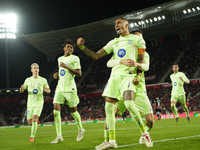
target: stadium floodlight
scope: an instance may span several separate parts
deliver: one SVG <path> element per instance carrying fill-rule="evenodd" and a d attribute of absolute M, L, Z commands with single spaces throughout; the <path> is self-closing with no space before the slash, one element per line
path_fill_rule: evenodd
<path fill-rule="evenodd" d="M 132 22 L 130 25 L 131 28 L 135 26 L 134 25 Z"/>
<path fill-rule="evenodd" d="M 16 34 L 16 26 L 17 16 L 14 14 L 0 14 L 0 39 L 5 39 L 5 43 L 6 57 L 6 72 L 7 84 L 7 88 L 10 88 L 9 73 L 9 68 L 8 61 L 9 63 L 8 56 L 8 39 L 15 39 L 16 37 L 15 32 Z"/>
<path fill-rule="evenodd" d="M 161 18 L 162 17 L 158 16 L 158 20 L 161 20 Z"/>
<path fill-rule="evenodd" d="M 141 24 L 144 24 L 144 21 L 141 21 Z"/>
<path fill-rule="evenodd" d="M 164 14 L 162 17 L 163 21 L 165 18 Z"/>
<path fill-rule="evenodd" d="M 154 21 L 157 21 L 157 19 L 158 18 L 154 17 Z"/>
<path fill-rule="evenodd" d="M 134 23 L 135 26 L 138 26 L 137 23 Z"/>
<path fill-rule="evenodd" d="M 146 19 L 146 23 L 149 23 L 148 19 L 147 21 Z"/>
<path fill-rule="evenodd" d="M 197 6 L 197 10 L 200 10 L 200 7 Z"/>
<path fill-rule="evenodd" d="M 15 39 L 16 37 L 15 32 L 16 34 L 16 19 L 17 19 L 16 15 L 12 14 L 0 14 L 0 39 Z"/>
<path fill-rule="evenodd" d="M 184 12 L 182 13 L 187 14 L 187 11 L 185 10 L 182 11 Z"/>
<path fill-rule="evenodd" d="M 139 20 L 138 24 L 141 25 L 141 22 Z"/>
<path fill-rule="evenodd" d="M 192 11 L 195 12 L 196 11 L 195 8 L 192 8 Z"/>
<path fill-rule="evenodd" d="M 192 10 L 188 9 L 188 12 L 191 13 L 191 11 Z"/>
<path fill-rule="evenodd" d="M 150 18 L 150 22 L 153 22 L 152 18 L 151 20 Z"/>

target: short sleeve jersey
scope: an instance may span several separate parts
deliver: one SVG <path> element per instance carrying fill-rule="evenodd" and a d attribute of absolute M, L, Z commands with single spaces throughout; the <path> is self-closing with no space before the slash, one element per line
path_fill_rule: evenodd
<path fill-rule="evenodd" d="M 61 67 L 60 68 L 60 63 L 62 62 L 64 63 L 73 69 L 81 69 L 80 61 L 79 57 L 72 54 L 71 55 L 66 57 L 64 56 L 59 57 L 58 60 L 58 64 L 59 70 L 58 74 L 59 78 L 58 83 L 56 88 L 56 92 L 64 92 L 77 91 L 77 89 L 75 81 L 75 75 L 68 70 L 68 69 Z"/>
<path fill-rule="evenodd" d="M 162 108 L 161 107 L 161 103 L 162 101 L 158 99 L 156 100 L 155 101 L 157 110 L 158 109 Z"/>
<path fill-rule="evenodd" d="M 122 37 L 116 38 L 107 43 L 107 45 L 102 48 L 105 50 L 109 55 L 112 51 L 113 53 L 112 59 L 116 60 L 127 59 L 132 59 L 135 61 L 137 60 L 138 52 L 138 51 L 142 51 L 144 53 L 146 48 L 144 39 L 142 37 L 135 35 L 130 34 L 130 35 Z M 129 74 L 130 70 L 135 70 L 130 67 L 125 65 L 118 65 L 114 67 L 113 66 L 111 74 L 114 75 L 125 75 Z"/>
<path fill-rule="evenodd" d="M 188 80 L 188 79 L 183 72 L 177 72 L 175 75 L 174 73 L 170 75 L 170 78 L 172 82 L 172 88 L 171 95 L 184 95 L 185 93 L 184 87 L 183 84 L 184 86 L 184 81 L 183 81 L 179 78 L 180 76 L 184 79 L 182 80 Z"/>
<path fill-rule="evenodd" d="M 43 106 L 44 101 L 43 94 L 44 87 L 49 88 L 49 86 L 46 79 L 42 77 L 39 76 L 38 78 L 30 77 L 26 79 L 23 85 L 24 85 L 24 89 L 27 89 L 28 93 L 28 100 L 27 105 L 30 106 Z"/>
<path fill-rule="evenodd" d="M 136 91 L 137 95 L 139 95 L 146 94 L 146 90 L 145 79 L 144 71 L 142 71 L 141 77 L 139 83 L 136 87 Z M 148 64 L 149 64 L 149 62 L 150 58 L 148 53 L 146 51 L 145 53 L 143 63 Z"/>

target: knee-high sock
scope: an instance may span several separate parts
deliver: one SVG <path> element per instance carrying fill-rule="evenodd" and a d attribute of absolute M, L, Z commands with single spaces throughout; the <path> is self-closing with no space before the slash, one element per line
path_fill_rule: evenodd
<path fill-rule="evenodd" d="M 177 108 L 176 108 L 175 104 L 171 104 L 171 108 L 173 113 L 174 113 L 175 117 L 179 117 L 177 112 Z"/>
<path fill-rule="evenodd" d="M 105 106 L 106 118 L 107 128 L 109 132 L 109 140 L 115 140 L 115 115 L 114 111 L 115 105 L 111 103 L 107 102 L 106 102 Z"/>
<path fill-rule="evenodd" d="M 141 118 L 141 116 L 137 108 L 136 108 L 133 100 L 126 100 L 124 103 L 126 107 L 129 111 L 131 115 L 134 119 L 137 125 L 139 126 L 141 133 L 144 133 L 146 130 L 144 126 L 144 124 Z"/>
<path fill-rule="evenodd" d="M 70 114 L 74 117 L 74 118 L 76 121 L 78 129 L 82 129 L 82 124 L 80 114 L 79 115 L 78 111 L 75 112 Z"/>
<path fill-rule="evenodd" d="M 57 135 L 61 135 L 61 118 L 60 111 L 55 110 L 53 111 L 54 115 L 54 119 L 56 128 Z"/>
<path fill-rule="evenodd" d="M 108 130 L 105 130 L 104 128 L 104 137 L 105 141 L 109 141 L 109 134 Z"/>
<path fill-rule="evenodd" d="M 34 137 L 37 130 L 38 124 L 37 122 L 32 122 L 31 133 L 31 137 L 35 138 Z"/>
<path fill-rule="evenodd" d="M 187 116 L 189 116 L 189 111 L 187 106 L 186 105 L 187 104 L 182 105 L 183 109 L 184 107 L 184 111 L 185 111 Z"/>

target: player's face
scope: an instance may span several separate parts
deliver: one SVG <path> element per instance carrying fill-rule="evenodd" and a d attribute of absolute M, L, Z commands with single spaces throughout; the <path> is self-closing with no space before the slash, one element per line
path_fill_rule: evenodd
<path fill-rule="evenodd" d="M 119 35 L 123 34 L 123 33 L 128 31 L 128 26 L 129 26 L 127 21 L 122 19 L 117 19 L 115 22 L 115 29 L 118 35 L 119 33 Z"/>
<path fill-rule="evenodd" d="M 65 52 L 65 54 L 70 55 L 72 54 L 74 50 L 73 45 L 69 44 L 66 44 L 64 48 L 63 49 Z"/>
<path fill-rule="evenodd" d="M 173 65 L 173 69 L 172 67 L 173 72 L 177 73 L 179 69 L 180 68 L 176 65 Z"/>
<path fill-rule="evenodd" d="M 38 65 L 34 65 L 33 67 L 32 65 L 31 72 L 35 74 L 39 73 L 39 66 Z"/>

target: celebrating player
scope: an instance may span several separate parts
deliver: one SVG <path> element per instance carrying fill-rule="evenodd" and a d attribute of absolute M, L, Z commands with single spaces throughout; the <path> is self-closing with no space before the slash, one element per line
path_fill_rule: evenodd
<path fill-rule="evenodd" d="M 58 62 L 59 72 L 54 73 L 53 77 L 55 79 L 59 78 L 55 93 L 53 102 L 54 106 L 54 112 L 53 110 L 55 123 L 56 128 L 57 136 L 55 140 L 51 142 L 51 144 L 55 144 L 63 141 L 63 139 L 61 131 L 61 115 L 60 113 L 61 109 L 61 105 L 63 105 L 66 99 L 66 103 L 69 107 L 71 115 L 74 117 L 77 123 L 78 131 L 77 141 L 81 141 L 83 137 L 85 130 L 86 129 L 83 129 L 80 115 L 77 110 L 77 106 L 79 103 L 79 98 L 77 94 L 77 89 L 76 84 L 74 79 L 75 75 L 79 77 L 82 75 L 80 61 L 79 57 L 76 56 L 72 54 L 74 50 L 75 46 L 75 45 L 71 39 L 67 39 L 63 46 L 64 54 L 65 55 L 58 58 Z"/>
<path fill-rule="evenodd" d="M 173 69 L 173 74 L 170 75 L 170 78 L 172 82 L 171 100 L 171 108 L 176 118 L 176 123 L 175 121 L 176 126 L 178 124 L 179 116 L 177 112 L 176 106 L 176 102 L 179 101 L 184 109 L 184 110 L 186 113 L 188 123 L 190 123 L 189 111 L 187 106 L 186 105 L 186 98 L 185 94 L 186 94 L 184 90 L 184 86 L 183 88 L 184 83 L 188 83 L 189 84 L 190 82 L 183 72 L 179 72 L 179 68 L 177 63 L 176 62 L 173 66 L 172 71 Z"/>
<path fill-rule="evenodd" d="M 31 133 L 30 142 L 33 142 L 37 130 L 38 124 L 38 119 L 42 111 L 44 103 L 43 93 L 43 89 L 48 95 L 51 91 L 49 88 L 49 86 L 46 79 L 40 76 L 39 75 L 39 66 L 37 63 L 33 63 L 31 66 L 31 68 L 32 76 L 26 79 L 23 85 L 21 85 L 20 89 L 20 93 L 23 93 L 25 89 L 29 88 L 28 89 L 28 93 L 27 112 L 27 120 L 29 125 L 32 125 L 31 129 Z"/>
<path fill-rule="evenodd" d="M 117 102 L 120 100 L 124 100 L 125 107 L 127 108 L 138 125 L 142 134 L 145 138 L 145 142 L 148 147 L 153 146 L 153 142 L 149 134 L 145 128 L 139 112 L 134 103 L 134 99 L 136 90 L 136 83 L 138 85 L 141 74 L 138 68 L 137 75 L 134 71 L 137 67 L 131 67 L 127 65 L 118 65 L 112 68 L 110 77 L 105 88 L 102 96 L 105 97 L 105 102 L 106 102 L 105 106 L 106 116 L 107 127 L 109 132 L 109 142 L 100 149 L 117 148 L 117 145 L 115 135 L 115 114 L 114 110 Z M 130 34 L 128 28 L 129 25 L 127 20 L 123 18 L 120 18 L 115 21 L 115 29 L 117 33 L 121 36 L 112 40 L 105 46 L 96 53 L 90 50 L 84 46 L 84 39 L 80 37 L 77 41 L 77 46 L 89 57 L 96 60 L 109 54 L 113 52 L 112 58 L 116 60 L 127 59 L 133 59 L 129 63 L 133 63 L 137 58 L 139 63 L 142 63 L 145 51 L 145 42 L 142 37 L 135 35 Z"/>

